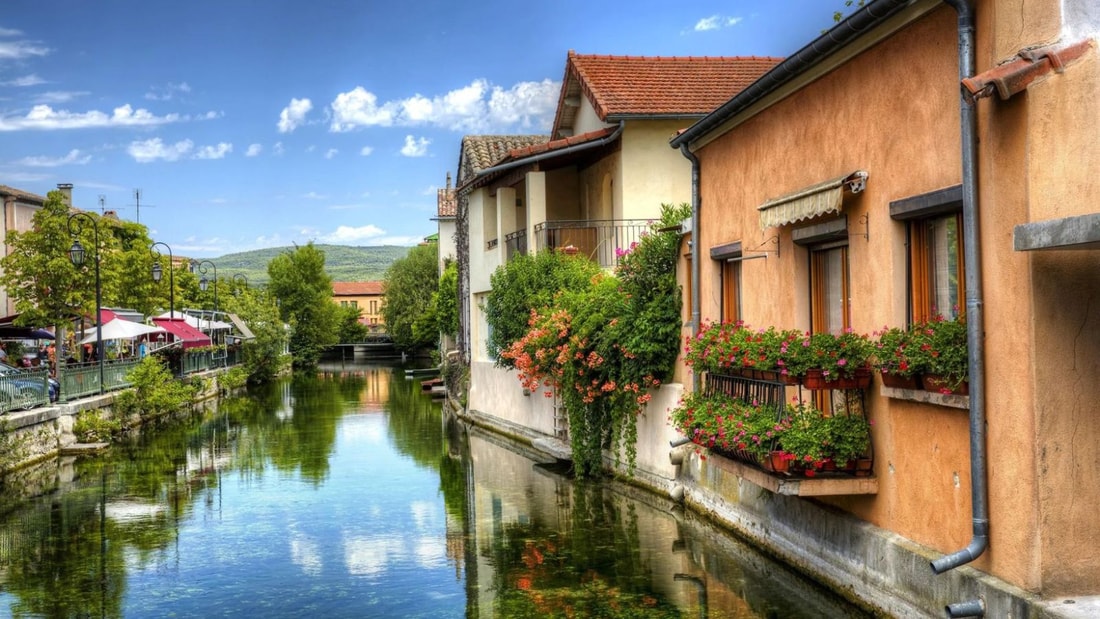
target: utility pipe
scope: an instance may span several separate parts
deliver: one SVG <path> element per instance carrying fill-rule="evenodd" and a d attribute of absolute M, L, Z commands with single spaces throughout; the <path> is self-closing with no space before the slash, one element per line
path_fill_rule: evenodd
<path fill-rule="evenodd" d="M 693 339 L 698 335 L 701 321 L 700 256 L 700 241 L 699 236 L 701 199 L 699 190 L 700 180 L 700 165 L 699 160 L 695 154 L 689 150 L 687 142 L 683 142 L 679 146 L 681 152 L 691 163 L 692 168 L 691 177 L 692 225 L 691 229 L 692 237 L 690 241 L 691 247 L 691 285 L 690 296 L 692 305 L 691 318 L 691 333 Z M 701 387 L 701 378 L 698 372 L 693 371 L 692 386 L 694 392 L 699 392 Z"/>
<path fill-rule="evenodd" d="M 967 98 L 960 87 L 963 215 L 963 234 L 965 269 L 967 333 L 970 393 L 969 419 L 971 463 L 971 491 L 973 530 L 971 541 L 965 548 L 930 562 L 933 572 L 939 574 L 975 560 L 984 552 L 989 543 L 989 528 L 984 383 L 985 373 L 984 369 L 983 308 L 979 222 L 977 208 L 977 140 L 975 103 Z M 972 0 L 943 0 L 957 11 L 958 19 L 958 45 L 960 82 L 975 75 L 974 25 Z"/>
<path fill-rule="evenodd" d="M 983 600 L 979 599 L 973 601 L 951 604 L 945 607 L 947 619 L 953 619 L 965 617 L 984 617 L 985 613 L 985 606 Z"/>

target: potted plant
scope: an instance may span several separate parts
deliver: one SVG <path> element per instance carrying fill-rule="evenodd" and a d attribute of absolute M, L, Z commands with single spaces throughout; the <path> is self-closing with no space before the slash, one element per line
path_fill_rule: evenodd
<path fill-rule="evenodd" d="M 786 406 L 787 419 L 786 428 L 780 439 L 781 450 L 790 455 L 794 464 L 798 465 L 811 477 L 830 454 L 828 448 L 829 438 L 827 420 L 823 412 L 809 401 L 801 402 L 796 399 Z"/>
<path fill-rule="evenodd" d="M 864 388 L 870 385 L 870 375 L 869 362 L 873 347 L 868 337 L 847 329 L 840 335 L 825 332 L 814 333 L 802 342 L 803 352 L 810 358 L 804 361 L 812 365 L 804 372 L 803 385 L 809 389 L 843 389 Z"/>
<path fill-rule="evenodd" d="M 882 331 L 874 332 L 874 347 L 871 366 L 880 373 L 884 386 L 897 388 L 914 389 L 920 388 L 921 355 L 914 356 L 914 335 L 911 329 L 896 327 L 884 327 Z"/>
<path fill-rule="evenodd" d="M 833 460 L 841 465 L 858 460 L 867 456 L 870 451 L 870 422 L 861 415 L 840 413 L 829 417 L 825 420 L 828 449 Z"/>
<path fill-rule="evenodd" d="M 947 394 L 968 395 L 969 363 L 967 337 L 967 326 L 965 316 L 961 314 L 952 320 L 938 314 L 932 318 L 916 326 L 913 331 L 915 349 L 912 355 L 922 369 L 922 384 L 926 390 Z"/>
<path fill-rule="evenodd" d="M 679 431 L 698 445 L 712 449 L 722 454 L 754 463 L 764 462 L 773 449 L 784 429 L 783 421 L 776 419 L 776 406 L 753 402 L 746 402 L 718 393 L 708 395 L 698 392 L 693 392 L 682 399 L 679 405 L 670 413 L 670 420 Z"/>

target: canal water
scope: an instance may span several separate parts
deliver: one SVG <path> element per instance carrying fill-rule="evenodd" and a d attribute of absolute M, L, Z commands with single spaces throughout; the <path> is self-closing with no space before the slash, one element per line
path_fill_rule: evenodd
<path fill-rule="evenodd" d="M 443 417 L 440 408 L 399 366 L 342 364 L 324 365 L 317 376 L 299 377 L 225 399 L 206 410 L 163 421 L 96 457 L 64 458 L 7 476 L 0 491 L 0 617 L 419 617 L 782 618 L 861 617 L 858 612 L 674 504 L 620 484 L 573 481 L 566 470 L 484 432 Z"/>

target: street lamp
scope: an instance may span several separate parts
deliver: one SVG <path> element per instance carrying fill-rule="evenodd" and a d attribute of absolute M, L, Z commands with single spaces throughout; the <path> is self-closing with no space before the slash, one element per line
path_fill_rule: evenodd
<path fill-rule="evenodd" d="M 104 373 L 104 347 L 102 335 L 102 304 L 98 224 L 95 218 L 85 212 L 78 212 L 70 215 L 67 222 L 69 235 L 75 238 L 69 252 L 69 257 L 74 266 L 81 267 L 85 263 L 86 252 L 79 240 L 79 235 L 82 231 L 85 224 L 80 218 L 86 219 L 93 227 L 95 251 L 94 260 L 95 287 L 97 360 L 99 373 L 100 394 L 104 392 L 105 388 Z"/>
<path fill-rule="evenodd" d="M 246 276 L 241 273 L 239 273 L 232 275 L 231 279 L 232 280 L 235 290 L 238 284 L 243 288 L 247 289 L 248 285 L 248 280 Z"/>
<path fill-rule="evenodd" d="M 158 249 L 157 251 L 157 246 L 162 246 L 168 251 L 169 257 L 169 271 L 170 279 L 169 283 L 170 293 L 170 297 L 169 301 L 170 307 L 170 320 L 174 320 L 174 275 L 173 262 L 174 258 L 170 246 L 162 242 L 155 242 L 150 247 L 151 251 L 156 254 L 156 260 L 152 267 L 152 278 L 155 283 L 159 283 L 162 278 L 162 268 L 160 263 L 160 259 L 162 255 Z"/>
<path fill-rule="evenodd" d="M 217 283 L 217 272 L 216 265 L 209 260 L 201 260 L 203 261 L 192 262 L 194 269 L 198 271 L 201 275 L 199 286 L 202 292 L 206 291 L 208 287 L 208 281 L 206 277 L 207 268 L 203 265 L 208 265 L 213 269 L 214 301 L 214 313 L 216 314 L 218 310 Z"/>

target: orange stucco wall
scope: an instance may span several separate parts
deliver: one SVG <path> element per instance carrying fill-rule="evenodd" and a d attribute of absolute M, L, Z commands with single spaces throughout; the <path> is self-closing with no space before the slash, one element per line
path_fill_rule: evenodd
<path fill-rule="evenodd" d="M 972 565 L 1026 589 L 1058 595 L 1093 592 L 1100 586 L 1100 547 L 1095 539 L 1095 510 L 1100 504 L 1100 482 L 1093 472 L 1100 463 L 1100 380 L 1100 251 L 1029 253 L 1012 251 L 1013 227 L 1025 222 L 1097 211 L 1100 182 L 1100 149 L 1096 146 L 1100 72 L 1094 49 L 1063 74 L 1053 74 L 1010 101 L 983 101 L 979 107 L 979 231 L 981 240 L 991 535 L 989 550 Z M 904 224 L 889 218 L 889 202 L 961 183 L 956 14 L 940 6 L 873 47 L 699 148 L 701 224 L 694 234 L 700 244 L 701 319 L 716 320 L 720 314 L 719 264 L 708 257 L 709 248 L 740 240 L 747 255 L 755 249 L 774 250 L 771 239 L 778 234 L 780 254 L 742 263 L 743 319 L 753 327 L 808 328 L 808 252 L 791 241 L 791 226 L 761 230 L 756 207 L 768 200 L 858 169 L 869 173 L 866 191 L 844 200 L 849 232 L 852 327 L 865 334 L 906 320 L 906 236 Z M 950 552 L 965 546 L 971 538 L 969 431 L 967 411 L 883 397 L 875 386 L 868 393 L 879 486 L 877 495 L 827 499 L 828 503 L 938 551 Z M 979 2 L 978 71 L 989 69 L 1007 53 L 1057 37 L 1057 2 Z"/>

